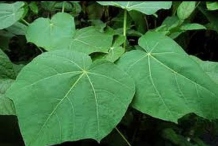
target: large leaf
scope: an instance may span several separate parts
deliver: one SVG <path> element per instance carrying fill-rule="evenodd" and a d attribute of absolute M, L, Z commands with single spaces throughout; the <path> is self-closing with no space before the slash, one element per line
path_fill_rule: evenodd
<path fill-rule="evenodd" d="M 163 2 L 154 2 L 150 1 L 149 3 L 149 1 L 143 2 L 136 2 L 130 1 L 124 2 L 114 1 L 106 2 L 102 2 L 98 1 L 99 4 L 106 6 L 114 6 L 119 7 L 123 9 L 126 9 L 128 11 L 135 10 L 143 13 L 148 15 L 155 14 L 158 10 L 163 9 L 169 9 L 171 7 L 172 3 L 171 1 Z"/>
<path fill-rule="evenodd" d="M 13 103 L 10 99 L 5 97 L 5 95 L 4 95 L 7 90 L 11 85 L 14 81 L 15 80 L 9 79 L 0 79 L 0 115 L 15 115 L 15 110 L 13 104 Z"/>
<path fill-rule="evenodd" d="M 34 43 L 38 46 L 42 47 L 47 50 L 60 49 L 66 48 L 69 46 L 70 42 L 70 41 L 75 30 L 74 18 L 69 14 L 65 13 L 56 13 L 51 19 L 45 18 L 40 18 L 36 19 L 33 23 L 31 23 L 27 29 L 26 37 L 28 42 L 30 42 Z"/>
<path fill-rule="evenodd" d="M 24 2 L 17 2 L 10 4 L 4 3 L 0 3 L 0 29 L 3 29 L 8 27 L 12 25 L 20 19 L 21 19 L 22 15 L 24 14 L 24 10 L 23 5 L 24 7 Z"/>
<path fill-rule="evenodd" d="M 118 63 L 118 65 L 130 74 L 136 83 L 136 94 L 132 104 L 133 107 L 154 117 L 170 121 L 177 122 L 177 119 L 188 113 L 195 113 L 201 116 L 210 119 L 218 118 L 218 106 L 215 104 L 218 103 L 218 87 L 201 68 L 201 67 L 186 54 L 181 47 L 168 37 L 156 32 L 148 32 L 139 39 L 139 45 L 145 50 L 143 51 L 137 50 L 131 51 L 122 56 Z"/>
<path fill-rule="evenodd" d="M 124 115 L 133 97 L 135 89 L 133 80 L 124 72 L 122 71 L 111 62 L 104 62 L 92 63 L 91 58 L 87 55 L 69 50 L 57 50 L 55 51 L 47 52 L 37 57 L 30 63 L 23 68 L 19 74 L 15 83 L 7 90 L 6 95 L 11 98 L 14 102 L 22 134 L 26 145 L 31 146 L 36 146 L 56 144 L 66 141 L 73 141 L 88 138 L 92 138 L 99 141 L 109 133 L 119 122 Z"/>
<path fill-rule="evenodd" d="M 107 52 L 107 50 L 111 47 L 113 38 L 112 35 L 110 35 L 103 33 L 99 32 L 95 27 L 88 27 L 81 29 L 76 31 L 76 32 L 70 45 L 70 49 L 74 50 L 88 54 L 95 52 Z"/>
<path fill-rule="evenodd" d="M 0 49 L 0 78 L 9 78 L 14 79 L 16 76 L 16 74 L 14 70 L 13 65 L 6 54 Z"/>

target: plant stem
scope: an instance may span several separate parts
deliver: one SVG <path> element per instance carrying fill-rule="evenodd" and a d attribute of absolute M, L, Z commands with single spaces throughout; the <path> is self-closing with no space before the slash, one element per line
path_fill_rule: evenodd
<path fill-rule="evenodd" d="M 21 19 L 28 27 L 29 24 L 26 20 L 22 19 Z"/>
<path fill-rule="evenodd" d="M 65 1 L 63 1 L 62 10 L 62 14 L 64 12 L 65 6 Z"/>
<path fill-rule="evenodd" d="M 124 14 L 123 27 L 123 35 L 125 38 L 124 44 L 123 45 L 124 49 L 126 49 L 126 38 L 127 40 L 126 36 L 126 32 L 127 28 L 126 29 L 127 25 L 127 10 L 124 10 Z"/>
<path fill-rule="evenodd" d="M 132 146 L 131 145 L 121 132 L 119 131 L 117 127 L 114 128 L 117 130 L 117 131 L 121 136 L 127 144 L 128 146 Z"/>

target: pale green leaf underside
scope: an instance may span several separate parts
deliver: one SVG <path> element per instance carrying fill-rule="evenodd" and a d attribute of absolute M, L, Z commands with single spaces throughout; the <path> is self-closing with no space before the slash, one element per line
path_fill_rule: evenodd
<path fill-rule="evenodd" d="M 47 50 L 62 49 L 66 49 L 66 45 L 69 45 L 69 43 L 75 30 L 74 18 L 69 14 L 65 13 L 59 13 L 61 12 L 57 13 L 50 19 L 46 18 L 39 18 L 37 19 L 28 26 L 26 36 L 28 42 L 31 42 L 35 44 L 40 47 L 42 47 Z"/>
<path fill-rule="evenodd" d="M 21 8 L 24 6 L 24 2 L 14 2 L 16 3 L 8 4 L 4 3 L 0 3 L 0 29 L 3 29 L 8 27 L 12 25 L 20 19 L 24 13 L 24 8 Z"/>
<path fill-rule="evenodd" d="M 184 52 L 182 48 L 171 39 L 156 32 L 149 32 L 139 39 L 139 45 L 145 50 L 143 51 L 139 50 L 131 51 L 122 56 L 118 63 L 119 66 L 123 68 L 126 72 L 134 78 L 136 85 L 136 94 L 132 104 L 133 107 L 154 117 L 170 121 L 177 122 L 178 119 L 184 115 L 193 112 L 201 116 L 210 119 L 218 118 L 218 107 L 216 103 L 218 103 L 218 87 L 203 71 L 198 64 L 194 61 Z"/>
<path fill-rule="evenodd" d="M 21 131 L 23 137 L 26 145 L 31 146 L 48 145 L 60 143 L 66 141 L 72 141 L 89 138 L 100 140 L 108 134 L 119 123 L 132 99 L 135 91 L 134 82 L 127 74 L 116 67 L 113 63 L 105 62 L 92 63 L 91 58 L 87 55 L 69 50 L 57 50 L 42 54 L 33 60 L 33 61 L 23 68 L 18 76 L 16 81 L 6 93 L 6 95 L 12 99 L 15 105 Z"/>
<path fill-rule="evenodd" d="M 16 74 L 14 70 L 12 62 L 11 62 L 6 54 L 0 49 L 0 78 L 9 78 L 14 79 L 16 76 Z"/>
<path fill-rule="evenodd" d="M 114 6 L 119 7 L 123 9 L 126 9 L 128 11 L 135 10 L 143 13 L 148 15 L 155 14 L 158 10 L 163 9 L 169 9 L 171 7 L 172 3 L 171 1 L 165 2 L 153 2 L 149 1 L 143 2 L 135 2 L 131 1 L 125 2 L 114 1 L 108 2 L 102 2 L 98 1 L 99 4 L 107 6 Z"/>

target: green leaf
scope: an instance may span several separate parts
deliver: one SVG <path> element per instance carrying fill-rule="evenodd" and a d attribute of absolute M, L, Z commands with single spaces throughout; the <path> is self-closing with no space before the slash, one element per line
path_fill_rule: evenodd
<path fill-rule="evenodd" d="M 211 30 L 216 30 L 214 31 L 218 32 L 218 23 L 217 14 L 212 11 L 205 10 L 205 8 L 201 6 L 198 6 L 198 9 L 203 13 L 201 14 L 205 15 L 206 19 L 208 19 L 210 23 L 208 23 L 210 24 L 206 27 Z"/>
<path fill-rule="evenodd" d="M 11 99 L 7 98 L 6 98 L 4 94 L 0 94 L 0 115 L 15 115 L 15 111 L 13 103 Z"/>
<path fill-rule="evenodd" d="M 14 81 L 15 80 L 9 79 L 0 79 L 0 115 L 15 115 L 15 111 L 13 103 L 10 99 L 5 97 L 5 95 L 4 95 L 7 90 L 11 85 Z"/>
<path fill-rule="evenodd" d="M 112 62 L 114 62 L 118 59 L 124 54 L 125 50 L 123 47 L 111 47 L 109 50 L 108 54 L 106 54 L 104 58 L 109 61 Z"/>
<path fill-rule="evenodd" d="M 22 18 L 22 17 L 24 13 L 24 9 L 22 7 L 24 6 L 24 2 L 17 2 L 10 4 L 4 3 L 0 3 L 0 29 L 3 29 L 8 27 L 12 25 L 16 22 L 21 18 Z"/>
<path fill-rule="evenodd" d="M 69 45 L 73 34 L 75 30 L 74 18 L 69 14 L 65 13 L 60 13 L 60 12 L 53 15 L 54 16 L 50 19 L 46 18 L 40 18 L 36 19 L 33 23 L 31 23 L 27 29 L 26 37 L 28 42 L 31 42 L 35 44 L 40 47 L 42 47 L 47 50 L 62 49 L 66 49 Z"/>
<path fill-rule="evenodd" d="M 16 75 L 16 74 L 14 70 L 13 65 L 6 54 L 0 49 L 0 78 L 8 78 L 15 79 Z"/>
<path fill-rule="evenodd" d="M 206 29 L 206 27 L 200 24 L 196 23 L 186 23 L 188 24 L 183 24 L 180 28 L 180 29 L 185 31 L 188 30 L 195 30 Z"/>
<path fill-rule="evenodd" d="M 36 45 L 44 48 L 49 51 L 49 50 L 66 49 L 70 49 L 89 54 L 95 52 L 107 52 L 107 50 L 111 47 L 113 36 L 100 32 L 94 27 L 89 27 L 83 28 L 79 30 L 75 30 L 75 26 L 73 17 L 70 15 L 66 13 L 57 13 L 50 19 L 52 20 L 45 18 L 39 18 L 36 20 L 28 27 L 26 37 L 28 42 L 32 42 L 36 44 Z"/>
<path fill-rule="evenodd" d="M 35 14 L 38 14 L 38 10 L 39 12 L 37 4 L 35 1 L 31 1 L 33 2 L 30 2 L 29 7 L 31 11 Z"/>
<path fill-rule="evenodd" d="M 11 26 L 7 28 L 6 29 L 6 30 L 15 35 L 25 35 L 26 34 L 27 26 L 19 22 L 14 23 L 12 26 Z"/>
<path fill-rule="evenodd" d="M 195 9 L 195 6 L 196 2 L 194 1 L 183 1 L 179 6 L 177 10 L 177 16 L 182 20 L 184 20 L 188 18 Z"/>
<path fill-rule="evenodd" d="M 66 141 L 74 141 L 82 139 L 91 138 L 99 141 L 104 137 L 111 132 L 114 127 L 118 124 L 124 115 L 133 97 L 135 90 L 134 81 L 124 72 L 111 62 L 99 62 L 93 63 L 90 57 L 85 54 L 69 50 L 58 50 L 54 51 L 48 52 L 38 56 L 30 63 L 23 68 L 19 74 L 14 84 L 7 90 L 6 95 L 13 100 L 16 110 L 22 135 L 27 146 L 36 146 L 56 144 Z"/>
<path fill-rule="evenodd" d="M 142 112 L 150 115 L 154 117 L 169 121 L 177 122 L 178 119 L 188 113 L 195 113 L 200 116 L 210 119 L 218 118 L 218 108 L 216 104 L 218 101 L 218 85 L 216 85 L 200 67 L 199 65 L 188 56 L 178 44 L 168 37 L 156 32 L 148 32 L 139 39 L 139 44 L 145 51 L 136 50 L 125 53 L 118 61 L 118 65 L 126 71 L 135 80 L 136 86 L 136 94 L 132 104 L 132 106 Z"/>
<path fill-rule="evenodd" d="M 135 10 L 145 14 L 150 15 L 155 14 L 158 10 L 163 9 L 169 9 L 171 7 L 172 3 L 171 1 L 165 2 L 148 2 L 150 1 L 144 2 L 134 2 L 130 1 L 124 2 L 115 1 L 107 2 L 102 2 L 98 1 L 99 4 L 106 6 L 114 6 L 119 7 L 128 11 Z"/>
<path fill-rule="evenodd" d="M 75 36 L 74 34 L 73 40 L 72 40 L 69 48 L 73 50 L 74 50 L 88 54 L 95 52 L 107 52 L 107 50 L 111 47 L 113 38 L 113 36 L 111 35 L 106 34 L 99 31 L 94 27 L 92 26 L 90 27 L 83 28 L 81 29 L 76 31 Z"/>
<path fill-rule="evenodd" d="M 213 81 L 218 84 L 218 63 L 216 62 L 208 61 L 204 61 L 194 56 L 191 56 L 201 67 L 204 71 L 205 72 L 206 72 Z"/>
<path fill-rule="evenodd" d="M 11 85 L 14 81 L 13 79 L 0 79 L 0 94 L 5 94 L 5 93 L 7 90 Z"/>
<path fill-rule="evenodd" d="M 206 6 L 208 10 L 218 10 L 218 2 L 206 2 Z"/>

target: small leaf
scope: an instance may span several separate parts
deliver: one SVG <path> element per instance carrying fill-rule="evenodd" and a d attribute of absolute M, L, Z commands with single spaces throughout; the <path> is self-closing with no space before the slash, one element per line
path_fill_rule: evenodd
<path fill-rule="evenodd" d="M 113 44 L 113 47 L 119 47 L 120 46 L 125 42 L 126 38 L 122 35 L 118 35 L 115 40 Z"/>
<path fill-rule="evenodd" d="M 210 11 L 206 10 L 205 9 L 204 7 L 200 6 L 198 6 L 199 10 L 201 11 L 204 16 L 205 14 L 205 18 L 207 18 L 208 19 L 210 23 L 207 25 L 207 29 L 213 30 L 217 32 L 218 32 L 218 22 L 217 15 L 214 13 Z"/>
<path fill-rule="evenodd" d="M 31 42 L 37 45 L 37 46 L 42 47 L 47 50 L 61 49 L 65 49 L 70 46 L 69 45 L 73 34 L 75 30 L 74 18 L 69 14 L 65 13 L 59 13 L 61 12 L 57 13 L 50 19 L 46 18 L 40 18 L 36 19 L 33 23 L 31 23 L 27 29 L 26 37 L 28 42 Z"/>
<path fill-rule="evenodd" d="M 82 29 L 76 31 L 75 36 L 74 34 L 73 40 L 72 40 L 69 48 L 73 50 L 74 50 L 88 54 L 95 52 L 107 52 L 107 50 L 111 47 L 112 43 L 113 36 L 111 35 L 106 34 L 98 31 L 98 30 L 91 26 L 91 27 L 82 28 Z"/>
<path fill-rule="evenodd" d="M 195 8 L 195 6 L 196 2 L 194 1 L 190 1 L 186 2 L 188 1 L 183 1 L 179 6 L 177 10 L 177 15 L 179 18 L 179 19 L 183 20 L 188 18 L 194 10 Z"/>
<path fill-rule="evenodd" d="M 8 78 L 15 79 L 16 75 L 16 74 L 14 70 L 13 65 L 6 54 L 0 49 L 0 78 Z"/>
<path fill-rule="evenodd" d="M 8 27 L 12 25 L 16 22 L 21 18 L 22 18 L 22 17 L 24 13 L 24 9 L 22 7 L 24 6 L 24 2 L 17 2 L 10 4 L 4 3 L 0 3 L 0 29 L 3 29 Z"/>
<path fill-rule="evenodd" d="M 33 2 L 30 2 L 29 6 L 31 11 L 35 14 L 38 14 L 38 10 L 39 12 L 37 4 L 34 0 Z"/>
<path fill-rule="evenodd" d="M 136 92 L 135 97 L 132 103 L 132 106 L 142 112 L 150 115 L 154 117 L 169 121 L 177 122 L 178 119 L 189 113 L 194 113 L 200 116 L 210 119 L 214 119 L 218 118 L 218 107 L 216 104 L 218 101 L 218 85 L 214 83 L 195 61 L 192 60 L 183 50 L 178 44 L 168 37 L 156 32 L 148 32 L 139 39 L 139 44 L 144 50 L 142 51 L 138 50 L 134 50 L 124 54 L 118 61 L 117 64 L 127 72 L 135 80 L 136 86 Z"/>
<path fill-rule="evenodd" d="M 218 10 L 218 2 L 206 2 L 206 6 L 208 10 Z"/>
<path fill-rule="evenodd" d="M 155 14 L 158 10 L 163 9 L 169 9 L 171 7 L 172 3 L 173 2 L 167 1 L 169 2 L 148 2 L 150 1 L 144 2 L 134 2 L 130 1 L 126 2 L 113 1 L 109 2 L 102 2 L 98 1 L 99 4 L 106 6 L 114 6 L 119 7 L 123 9 L 126 9 L 128 11 L 135 10 L 145 14 L 150 15 Z"/>
<path fill-rule="evenodd" d="M 109 61 L 112 62 L 114 62 L 118 59 L 124 54 L 125 50 L 123 47 L 111 47 L 109 50 L 108 54 L 106 54 L 104 58 Z"/>
<path fill-rule="evenodd" d="M 186 23 L 188 24 L 183 24 L 180 28 L 180 29 L 185 31 L 188 30 L 195 30 L 206 29 L 206 27 L 200 24 L 196 23 Z"/>
<path fill-rule="evenodd" d="M 134 95 L 135 89 L 134 82 L 126 73 L 121 70 L 114 64 L 108 61 L 92 63 L 91 59 L 88 55 L 70 50 L 57 50 L 44 53 L 38 56 L 21 70 L 14 84 L 7 90 L 6 95 L 14 102 L 22 135 L 27 146 L 39 146 L 50 145 L 64 142 L 65 141 L 73 141 L 90 138 L 100 141 L 104 137 L 109 134 L 112 130 L 120 121 L 124 115 Z"/>

